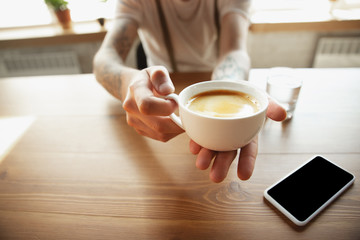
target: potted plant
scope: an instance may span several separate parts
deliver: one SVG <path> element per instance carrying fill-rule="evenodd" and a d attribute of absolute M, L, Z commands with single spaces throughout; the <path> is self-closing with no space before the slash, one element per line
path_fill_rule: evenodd
<path fill-rule="evenodd" d="M 71 28 L 71 20 L 70 11 L 68 7 L 68 2 L 64 0 L 44 0 L 47 5 L 54 11 L 57 18 L 59 22 L 65 30 Z"/>
<path fill-rule="evenodd" d="M 101 25 L 99 26 L 104 27 L 105 25 L 105 20 L 106 20 L 104 16 L 100 16 L 97 18 L 97 22 Z M 99 4 L 100 10 L 100 14 L 104 14 L 104 10 L 105 6 L 101 6 Z M 101 5 L 103 5 L 108 1 L 106 0 L 98 0 L 102 3 L 104 3 Z"/>

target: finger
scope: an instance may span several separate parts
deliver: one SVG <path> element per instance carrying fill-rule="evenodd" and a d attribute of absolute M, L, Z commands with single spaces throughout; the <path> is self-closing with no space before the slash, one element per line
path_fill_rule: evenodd
<path fill-rule="evenodd" d="M 175 91 L 175 88 L 170 78 L 168 70 L 165 67 L 161 66 L 153 66 L 155 67 L 148 68 L 145 70 L 149 73 L 150 80 L 153 86 L 158 93 L 163 96 L 167 95 Z"/>
<path fill-rule="evenodd" d="M 213 151 L 205 148 L 201 148 L 198 155 L 197 154 L 196 163 L 196 167 L 201 170 L 205 170 L 206 169 L 210 166 L 211 162 L 215 156 L 216 154 L 217 153 Z"/>
<path fill-rule="evenodd" d="M 190 152 L 193 154 L 198 154 L 200 151 L 202 147 L 198 144 L 192 140 L 191 139 L 189 144 Z"/>
<path fill-rule="evenodd" d="M 134 99 L 133 95 L 131 91 L 128 91 L 124 100 L 122 104 L 123 109 L 128 113 L 133 114 L 139 114 L 139 110 L 135 100 Z"/>
<path fill-rule="evenodd" d="M 258 137 L 256 137 L 256 138 L 249 143 L 249 144 L 242 148 L 240 153 L 238 167 L 237 171 L 238 175 L 238 177 L 242 180 L 248 180 L 251 176 L 253 172 L 255 164 L 255 162 L 258 150 Z"/>
<path fill-rule="evenodd" d="M 132 98 L 130 93 L 128 93 L 125 100 L 124 99 L 123 108 L 127 111 L 126 117 L 128 125 L 134 128 L 138 132 L 145 136 L 158 140 L 163 141 L 167 141 L 171 138 L 184 132 L 184 130 L 174 123 L 169 117 L 157 116 L 153 116 L 141 114 L 137 107 L 136 103 Z"/>
<path fill-rule="evenodd" d="M 145 91 L 141 91 L 144 89 L 137 89 L 134 94 L 135 96 L 135 100 L 138 107 L 140 113 L 147 115 L 168 116 L 176 110 L 177 106 L 176 102 L 169 100 L 161 98 L 156 97 L 153 95 L 146 95 Z"/>
<path fill-rule="evenodd" d="M 138 109 L 140 113 L 147 115 L 167 116 L 174 112 L 178 105 L 173 101 L 161 98 L 154 96 L 153 91 L 152 92 L 153 87 L 146 73 L 146 80 L 144 76 L 144 78 L 133 82 L 130 86 L 130 93 L 128 93 L 135 102 Z"/>
<path fill-rule="evenodd" d="M 175 131 L 163 131 L 163 132 L 156 130 L 153 129 L 141 121 L 142 120 L 132 116 L 127 115 L 127 121 L 129 125 L 133 127 L 138 133 L 142 135 L 159 141 L 166 142 L 171 139 L 180 134 L 184 131 L 180 128 Z M 173 122 L 170 119 L 169 123 Z"/>
<path fill-rule="evenodd" d="M 269 105 L 266 113 L 268 117 L 272 119 L 273 120 L 278 121 L 282 121 L 286 119 L 287 114 L 285 109 L 281 106 L 273 99 L 269 97 Z"/>
<path fill-rule="evenodd" d="M 156 116 L 143 116 L 141 119 L 144 124 L 154 131 L 160 133 L 175 133 L 179 134 L 184 132 L 185 131 L 181 128 L 170 119 L 170 117 Z"/>
<path fill-rule="evenodd" d="M 144 117 L 140 118 L 133 114 L 127 114 L 127 121 L 128 125 L 133 127 L 136 131 L 142 135 L 161 141 L 165 142 L 178 135 L 184 132 L 184 130 L 176 125 L 169 117 Z"/>
<path fill-rule="evenodd" d="M 215 159 L 210 173 L 210 177 L 212 181 L 218 183 L 223 181 L 226 177 L 231 164 L 235 158 L 237 154 L 237 151 L 229 151 L 225 152 L 218 152 L 218 153 Z"/>
<path fill-rule="evenodd" d="M 158 141 L 165 142 L 169 141 L 170 140 L 180 134 L 176 133 L 160 134 L 159 134 L 155 132 L 147 131 L 143 131 L 139 129 L 135 129 L 137 133 L 145 137 L 147 137 Z"/>

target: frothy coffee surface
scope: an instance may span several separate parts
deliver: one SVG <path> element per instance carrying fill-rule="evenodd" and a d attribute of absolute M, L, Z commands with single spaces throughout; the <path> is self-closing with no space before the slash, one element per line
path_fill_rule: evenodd
<path fill-rule="evenodd" d="M 188 101 L 187 106 L 189 109 L 200 114 L 215 117 L 225 118 L 240 117 L 247 116 L 259 111 L 260 106 L 257 100 L 252 96 L 248 94 L 242 92 L 226 90 L 215 90 L 201 93 L 194 96 Z"/>

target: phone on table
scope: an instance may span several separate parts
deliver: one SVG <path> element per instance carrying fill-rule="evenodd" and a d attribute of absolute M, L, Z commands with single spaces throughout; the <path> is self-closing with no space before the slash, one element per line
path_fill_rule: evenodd
<path fill-rule="evenodd" d="M 294 223 L 299 226 L 304 226 L 343 192 L 354 182 L 355 176 L 344 169 L 321 156 L 315 156 L 285 177 L 268 188 L 264 192 L 264 197 L 281 212 Z"/>

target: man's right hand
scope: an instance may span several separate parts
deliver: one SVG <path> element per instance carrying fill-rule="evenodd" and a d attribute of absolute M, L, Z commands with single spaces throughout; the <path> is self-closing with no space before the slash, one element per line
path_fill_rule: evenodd
<path fill-rule="evenodd" d="M 165 142 L 184 132 L 184 130 L 179 127 L 170 119 L 169 115 L 175 111 L 178 105 L 173 101 L 164 99 L 162 97 L 174 92 L 174 86 L 165 67 L 159 66 L 154 66 L 144 69 L 135 75 L 129 84 L 125 100 L 123 102 L 123 107 L 126 112 L 128 125 L 132 126 L 139 134 L 149 137 L 153 139 Z"/>

